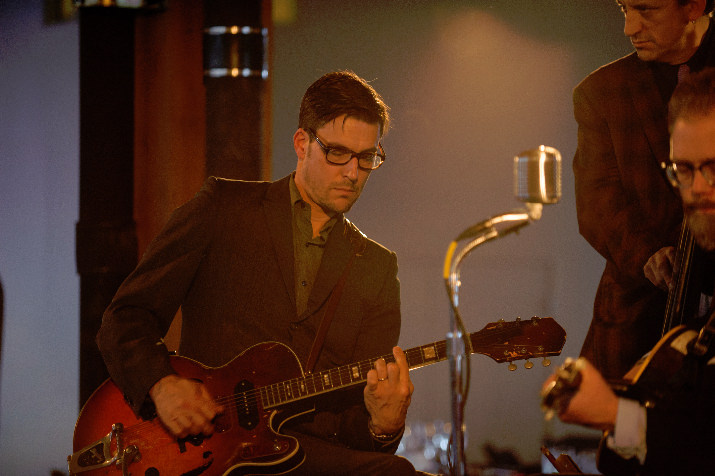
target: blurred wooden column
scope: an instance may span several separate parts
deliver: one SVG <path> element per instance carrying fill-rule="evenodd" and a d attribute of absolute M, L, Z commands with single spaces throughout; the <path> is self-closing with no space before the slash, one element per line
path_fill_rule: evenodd
<path fill-rule="evenodd" d="M 270 179 L 271 109 L 271 86 L 268 68 L 270 62 L 271 0 L 205 0 L 204 63 L 206 94 L 207 174 L 238 179 Z"/>
<path fill-rule="evenodd" d="M 139 257 L 143 253 L 151 240 L 158 234 L 173 210 L 190 199 L 200 188 L 205 177 L 206 136 L 205 91 L 202 74 L 203 2 L 192 0 L 169 0 L 165 10 L 159 13 L 138 15 L 136 23 L 135 56 L 135 78 L 136 90 L 134 102 L 136 111 L 134 183 L 134 215 L 137 225 Z"/>
<path fill-rule="evenodd" d="M 204 77 L 205 18 L 222 19 L 227 26 L 243 26 L 249 17 L 255 27 L 266 28 L 270 23 L 271 1 L 217 1 L 170 0 L 165 8 L 144 10 L 110 7 L 82 7 L 80 13 L 80 218 L 77 226 L 77 265 L 80 278 L 80 405 L 108 376 L 94 341 L 104 311 L 119 286 L 164 224 L 173 210 L 196 194 L 207 174 L 249 179 L 270 178 L 270 81 L 262 77 L 231 76 L 219 78 Z M 170 348 L 177 348 L 180 323 L 179 319 L 166 340 Z M 264 52 L 264 63 L 268 65 L 267 47 Z"/>

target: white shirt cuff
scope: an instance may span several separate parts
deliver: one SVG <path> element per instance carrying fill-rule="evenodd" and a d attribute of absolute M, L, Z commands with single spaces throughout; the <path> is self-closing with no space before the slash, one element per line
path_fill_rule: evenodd
<path fill-rule="evenodd" d="M 613 434 L 607 436 L 607 445 L 620 456 L 626 459 L 637 457 L 641 464 L 645 461 L 646 451 L 646 443 L 647 415 L 645 407 L 641 406 L 638 401 L 623 398 L 619 398 L 617 415 Z"/>

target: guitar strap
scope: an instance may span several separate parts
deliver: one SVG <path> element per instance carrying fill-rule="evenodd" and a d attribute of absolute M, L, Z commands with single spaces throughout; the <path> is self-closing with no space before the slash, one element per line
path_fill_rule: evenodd
<path fill-rule="evenodd" d="M 315 337 L 311 349 L 306 365 L 306 373 L 312 373 L 316 364 L 326 336 L 329 327 L 331 323 L 345 284 L 350 269 L 356 256 L 360 255 L 365 246 L 365 236 L 351 223 L 346 219 L 346 232 L 353 231 L 351 238 L 352 247 L 351 254 L 345 268 L 336 285 L 332 291 Z"/>

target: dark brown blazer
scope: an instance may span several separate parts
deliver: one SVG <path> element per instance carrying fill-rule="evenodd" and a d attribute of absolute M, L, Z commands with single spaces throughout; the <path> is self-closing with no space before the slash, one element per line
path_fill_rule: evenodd
<path fill-rule="evenodd" d="M 659 339 L 667 293 L 656 288 L 644 275 L 643 267 L 650 256 L 664 246 L 676 246 L 679 227 L 682 221 L 682 208 L 678 194 L 668 183 L 662 167 L 669 157 L 669 136 L 667 128 L 667 105 L 660 94 L 651 70 L 634 53 L 594 71 L 575 88 L 573 97 L 575 117 L 578 123 L 578 146 L 573 162 L 578 220 L 580 233 L 607 262 L 595 298 L 593 318 L 582 352 L 608 378 L 620 378 Z"/>
<path fill-rule="evenodd" d="M 342 216 L 330 233 L 306 312 L 299 317 L 296 312 L 293 266 L 292 219 L 288 176 L 276 182 L 245 182 L 211 177 L 192 200 L 175 211 L 164 229 L 152 243 L 136 269 L 121 286 L 104 315 L 97 341 L 111 376 L 137 413 L 141 410 L 151 385 L 172 371 L 162 339 L 180 306 L 183 320 L 179 353 L 210 366 L 222 365 L 250 346 L 265 341 L 279 341 L 291 347 L 304 365 L 307 358 L 324 304 L 343 271 L 351 253 L 351 237 L 364 239 L 367 247 L 353 263 L 316 368 L 327 368 L 388 354 L 397 342 L 400 328 L 400 303 L 396 255 L 363 235 Z M 371 449 L 373 444 L 367 430 L 367 414 L 361 400 L 347 411 L 347 399 L 337 402 L 338 409 L 331 408 L 329 418 L 320 420 L 325 433 L 346 441 L 350 446 Z"/>

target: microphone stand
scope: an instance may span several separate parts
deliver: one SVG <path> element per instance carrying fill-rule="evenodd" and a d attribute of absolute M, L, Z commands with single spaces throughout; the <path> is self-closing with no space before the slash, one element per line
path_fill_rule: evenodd
<path fill-rule="evenodd" d="M 449 245 L 444 264 L 444 277 L 450 304 L 450 330 L 447 335 L 447 351 L 450 369 L 452 414 L 451 454 L 449 456 L 450 472 L 452 476 L 464 476 L 466 472 L 466 463 L 464 453 L 464 409 L 468 392 L 470 372 L 469 357 L 472 352 L 471 341 L 460 314 L 458 300 L 460 281 L 460 264 L 473 249 L 489 241 L 518 231 L 532 221 L 540 219 L 543 206 L 541 203 L 526 203 L 526 209 L 519 209 L 489 218 L 465 230 Z M 455 254 L 459 241 L 471 239 L 459 253 Z"/>

